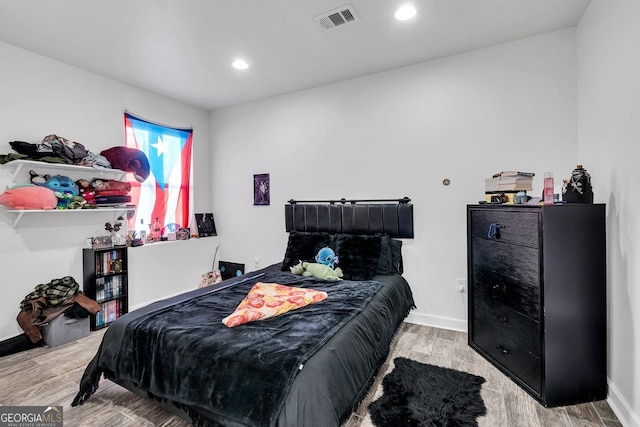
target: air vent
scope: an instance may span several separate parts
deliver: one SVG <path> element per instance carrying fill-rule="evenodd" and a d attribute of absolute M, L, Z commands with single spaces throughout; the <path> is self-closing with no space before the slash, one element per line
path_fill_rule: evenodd
<path fill-rule="evenodd" d="M 354 23 L 360 21 L 355 11 L 351 5 L 346 5 L 315 17 L 316 21 L 327 31 L 330 31 L 348 24 Z"/>

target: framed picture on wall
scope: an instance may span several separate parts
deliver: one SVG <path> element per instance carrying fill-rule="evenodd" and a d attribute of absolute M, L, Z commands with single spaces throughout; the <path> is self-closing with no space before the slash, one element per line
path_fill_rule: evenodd
<path fill-rule="evenodd" d="M 197 213 L 195 214 L 199 237 L 217 236 L 217 234 L 213 217 L 213 213 Z"/>
<path fill-rule="evenodd" d="M 256 174 L 253 181 L 254 185 L 254 205 L 270 205 L 270 181 L 269 174 Z"/>

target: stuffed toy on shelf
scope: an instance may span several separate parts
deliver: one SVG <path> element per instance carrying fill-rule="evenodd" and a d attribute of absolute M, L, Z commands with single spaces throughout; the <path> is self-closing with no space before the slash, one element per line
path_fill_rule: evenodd
<path fill-rule="evenodd" d="M 12 209 L 19 210 L 51 210 L 56 208 L 58 203 L 58 199 L 53 191 L 48 188 L 31 184 L 26 184 L 13 187 L 6 190 L 0 196 L 0 204 Z"/>

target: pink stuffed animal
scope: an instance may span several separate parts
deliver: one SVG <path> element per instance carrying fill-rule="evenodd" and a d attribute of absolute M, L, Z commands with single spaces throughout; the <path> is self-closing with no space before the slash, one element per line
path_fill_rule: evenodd
<path fill-rule="evenodd" d="M 7 189 L 4 193 L 0 194 L 0 204 L 12 209 L 21 210 L 39 209 L 48 210 L 55 209 L 58 203 L 58 199 L 53 191 L 48 188 L 36 185 L 30 185 L 19 186 Z"/>

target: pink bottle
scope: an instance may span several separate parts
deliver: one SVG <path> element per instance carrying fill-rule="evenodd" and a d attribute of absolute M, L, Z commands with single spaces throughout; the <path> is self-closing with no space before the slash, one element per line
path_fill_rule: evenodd
<path fill-rule="evenodd" d="M 552 172 L 545 172 L 544 177 L 543 200 L 544 205 L 554 205 L 554 180 Z"/>

